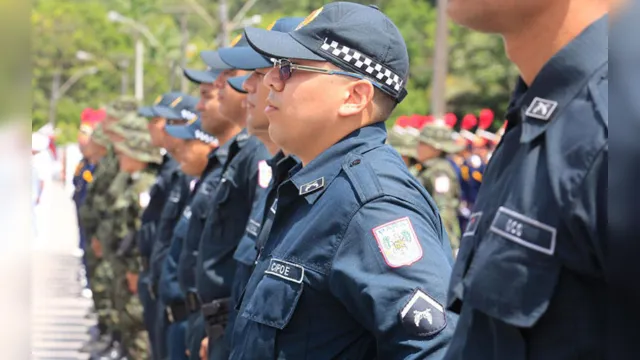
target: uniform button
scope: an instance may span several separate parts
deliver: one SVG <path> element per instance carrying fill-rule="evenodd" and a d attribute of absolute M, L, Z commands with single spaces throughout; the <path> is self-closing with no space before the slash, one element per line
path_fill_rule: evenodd
<path fill-rule="evenodd" d="M 350 167 L 352 167 L 360 164 L 361 162 L 361 160 L 359 159 L 355 159 L 357 160 L 352 161 L 350 165 Z"/>

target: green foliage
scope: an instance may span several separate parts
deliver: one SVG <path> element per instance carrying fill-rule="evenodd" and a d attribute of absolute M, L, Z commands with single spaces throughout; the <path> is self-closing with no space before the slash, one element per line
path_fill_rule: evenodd
<path fill-rule="evenodd" d="M 108 21 L 107 14 L 112 10 L 145 25 L 161 45 L 153 48 L 145 38 L 145 99 L 147 103 L 163 92 L 180 88 L 181 76 L 180 66 L 182 54 L 181 49 L 180 12 L 188 11 L 189 50 L 187 54 L 187 66 L 199 68 L 205 67 L 198 55 L 200 51 L 215 48 L 219 26 L 218 17 L 218 0 L 34 0 L 31 19 L 33 72 L 32 83 L 32 126 L 37 129 L 48 121 L 52 81 L 56 72 L 61 71 L 61 85 L 79 72 L 91 66 L 97 66 L 97 74 L 82 77 L 67 91 L 57 104 L 56 123 L 62 142 L 75 140 L 80 113 L 84 107 L 100 107 L 120 95 L 124 76 L 127 81 L 127 93 L 132 96 L 134 84 L 134 54 L 135 33 L 129 25 Z M 501 38 L 473 32 L 451 24 L 449 38 L 449 71 L 446 94 L 448 110 L 461 115 L 488 107 L 499 115 L 504 112 L 517 72 L 505 57 Z M 410 78 L 407 84 L 409 95 L 395 110 L 390 121 L 404 114 L 427 114 L 430 110 L 436 18 L 434 0 L 370 0 L 357 2 L 378 5 L 398 26 L 406 41 L 411 63 Z M 305 16 L 311 11 L 329 2 L 325 0 L 258 0 L 246 15 L 260 14 L 263 20 L 258 26 L 264 27 L 282 16 Z M 230 20 L 246 2 L 244 0 L 228 0 Z M 83 61 L 76 58 L 76 53 L 80 50 L 93 54 L 93 59 Z"/>

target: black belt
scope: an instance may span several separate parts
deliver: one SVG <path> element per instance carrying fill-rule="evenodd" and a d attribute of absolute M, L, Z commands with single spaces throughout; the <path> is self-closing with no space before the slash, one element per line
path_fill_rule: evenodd
<path fill-rule="evenodd" d="M 150 267 L 150 261 L 149 257 L 143 256 L 141 256 L 141 260 L 142 268 L 143 271 L 148 271 Z"/>
<path fill-rule="evenodd" d="M 178 302 L 172 304 L 165 307 L 165 312 L 167 319 L 170 323 L 181 322 L 186 320 L 189 314 L 186 303 L 182 301 Z"/>
<path fill-rule="evenodd" d="M 206 304 L 201 304 L 201 310 L 205 323 L 205 329 L 209 338 L 209 343 L 212 343 L 223 335 L 228 322 L 230 303 L 230 298 L 221 298 L 223 299 L 218 299 Z"/>
<path fill-rule="evenodd" d="M 200 310 L 201 306 L 201 302 L 199 297 L 196 292 L 189 291 L 186 295 L 186 301 L 187 307 L 190 313 L 196 312 Z"/>

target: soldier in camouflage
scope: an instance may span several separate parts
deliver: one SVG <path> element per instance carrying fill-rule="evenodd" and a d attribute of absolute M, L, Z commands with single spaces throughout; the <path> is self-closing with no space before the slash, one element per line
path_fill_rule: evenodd
<path fill-rule="evenodd" d="M 111 307 L 107 292 L 111 282 L 110 270 L 107 264 L 103 262 L 102 250 L 95 236 L 102 217 L 107 211 L 109 204 L 105 198 L 106 192 L 119 171 L 117 159 L 111 142 L 104 132 L 104 124 L 99 124 L 92 134 L 86 149 L 87 157 L 91 163 L 96 164 L 93 176 L 94 180 L 88 185 L 85 200 L 79 210 L 80 222 L 85 231 L 86 237 L 92 241 L 84 245 L 87 259 L 87 272 L 92 293 L 94 305 L 98 320 L 98 336 L 83 347 L 83 351 L 90 352 L 100 351 L 108 345 L 110 332 L 109 328 Z"/>
<path fill-rule="evenodd" d="M 418 138 L 417 151 L 417 159 L 423 166 L 417 177 L 434 199 L 439 209 L 442 220 L 448 234 L 452 249 L 455 255 L 459 246 L 459 241 L 461 233 L 459 222 L 457 215 L 461 191 L 457 175 L 452 162 L 447 156 L 460 151 L 460 145 L 455 141 L 452 129 L 438 122 L 425 125 L 422 129 Z"/>
<path fill-rule="evenodd" d="M 422 170 L 422 164 L 417 159 L 417 150 L 418 138 L 420 133 L 419 130 L 414 128 L 394 126 L 388 132 L 388 137 L 387 142 L 401 155 L 411 174 L 417 177 Z"/>
<path fill-rule="evenodd" d="M 113 269 L 114 281 L 110 291 L 114 307 L 112 320 L 120 336 L 121 346 L 118 350 L 129 359 L 149 359 L 149 344 L 142 317 L 142 306 L 137 295 L 138 274 L 141 266 L 141 262 L 135 237 L 141 225 L 141 216 L 150 199 L 149 191 L 155 181 L 156 171 L 150 164 L 159 164 L 163 161 L 160 149 L 152 145 L 150 136 L 146 128 L 146 120 L 131 113 L 121 121 L 110 127 L 110 131 L 124 139 L 120 142 L 116 142 L 114 146 L 118 157 L 121 172 L 107 192 L 114 203 L 109 214 L 101 224 L 99 237 L 106 259 L 110 262 Z"/>

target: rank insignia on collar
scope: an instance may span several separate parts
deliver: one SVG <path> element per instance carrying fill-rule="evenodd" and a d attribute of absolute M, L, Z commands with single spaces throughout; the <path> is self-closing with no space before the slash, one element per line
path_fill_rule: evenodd
<path fill-rule="evenodd" d="M 541 98 L 539 97 L 535 97 L 525 113 L 526 116 L 546 121 L 550 119 L 558 105 L 558 102 Z"/>
<path fill-rule="evenodd" d="M 325 184 L 325 182 L 324 177 L 317 179 L 301 186 L 300 185 L 299 191 L 299 195 L 305 195 L 315 191 L 323 188 Z"/>
<path fill-rule="evenodd" d="M 416 289 L 409 301 L 401 311 L 399 315 L 402 323 L 405 328 L 409 333 L 420 336 L 431 336 L 443 330 L 446 326 L 446 319 L 444 307 L 434 299 L 420 289 Z"/>

